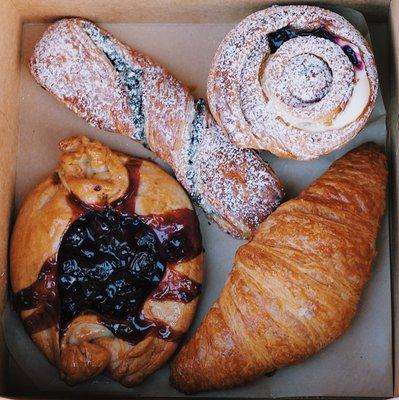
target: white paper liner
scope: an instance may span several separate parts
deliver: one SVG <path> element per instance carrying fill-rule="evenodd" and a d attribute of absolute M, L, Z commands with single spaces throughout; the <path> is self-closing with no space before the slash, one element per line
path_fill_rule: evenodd
<path fill-rule="evenodd" d="M 244 387 L 223 391 L 206 393 L 199 396 L 220 397 L 279 397 L 304 396 L 392 396 L 391 302 L 388 219 L 385 215 L 378 242 L 378 255 L 375 261 L 370 281 L 365 290 L 358 313 L 351 327 L 345 335 L 322 351 L 301 364 L 281 369 L 272 378 L 266 377 Z M 22 65 L 20 123 L 20 143 L 17 174 L 16 203 L 17 210 L 23 198 L 32 187 L 54 169 L 58 159 L 57 144 L 60 139 L 71 134 L 85 133 L 104 142 L 112 148 L 132 154 L 155 159 L 151 153 L 127 138 L 109 134 L 90 127 L 59 103 L 35 83 L 27 68 L 27 61 L 32 51 L 34 44 L 47 26 L 40 24 L 27 24 L 24 28 L 22 47 Z M 205 96 L 206 78 L 213 55 L 221 40 L 235 24 L 102 24 L 105 28 L 131 46 L 148 54 L 168 68 L 176 77 L 192 88 L 195 96 Z M 50 365 L 25 332 L 19 319 L 8 304 L 4 315 L 5 337 L 11 356 L 39 390 L 44 392 L 137 396 L 183 396 L 169 385 L 169 368 L 167 364 L 137 387 L 127 389 L 105 376 L 98 377 L 87 383 L 71 387 L 59 380 L 57 369 Z M 331 162 L 359 144 L 371 140 L 384 145 L 386 140 L 385 111 L 380 94 L 368 124 L 360 134 L 344 148 L 316 160 L 304 162 L 280 159 L 270 154 L 264 155 L 285 184 L 289 199 L 297 194 L 327 169 Z M 198 210 L 205 249 L 205 277 L 201 303 L 189 336 L 201 320 L 220 292 L 231 268 L 235 251 L 243 242 L 236 240 L 225 234 L 213 223 L 208 222 L 202 211 Z M 345 9 L 334 9 L 353 23 L 364 35 L 368 36 L 367 24 L 362 15 L 356 11 Z M 380 38 L 380 43 L 384 43 L 384 38 Z"/>

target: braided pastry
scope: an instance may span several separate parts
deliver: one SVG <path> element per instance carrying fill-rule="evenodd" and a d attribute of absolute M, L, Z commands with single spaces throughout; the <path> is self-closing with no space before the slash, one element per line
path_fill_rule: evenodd
<path fill-rule="evenodd" d="M 70 384 L 81 382 L 106 371 L 115 379 L 127 386 L 135 385 L 161 366 L 175 350 L 182 335 L 189 327 L 196 309 L 202 280 L 202 247 L 198 221 L 189 199 L 178 183 L 164 171 L 151 162 L 115 153 L 100 143 L 90 141 L 85 137 L 73 137 L 60 142 L 62 155 L 57 171 L 28 194 L 18 216 L 11 240 L 11 281 L 15 308 L 20 314 L 27 332 L 49 360 L 60 369 L 61 378 Z"/>
<path fill-rule="evenodd" d="M 357 309 L 361 292 L 369 277 L 372 263 L 376 253 L 375 244 L 380 221 L 385 207 L 387 172 L 386 157 L 376 145 L 366 144 L 350 152 L 336 162 L 314 183 L 297 198 L 286 202 L 262 223 L 251 241 L 238 249 L 232 271 L 219 298 L 210 310 L 193 336 L 181 350 L 172 364 L 171 382 L 180 390 L 186 393 L 237 386 L 282 367 L 305 359 L 330 343 L 347 329 Z"/>
<path fill-rule="evenodd" d="M 237 25 L 223 40 L 215 55 L 208 80 L 208 100 L 213 116 L 231 140 L 239 146 L 245 148 L 266 149 L 279 156 L 303 160 L 312 159 L 341 147 L 350 140 L 363 128 L 375 104 L 378 87 L 377 72 L 373 55 L 367 42 L 357 30 L 344 18 L 330 11 L 315 6 L 274 6 L 250 15 Z"/>
<path fill-rule="evenodd" d="M 101 129 L 126 135 L 148 147 L 159 157 L 171 165 L 177 178 L 189 194 L 222 229 L 238 237 L 249 238 L 257 227 L 281 201 L 283 194 L 282 185 L 269 166 L 255 152 L 240 149 L 224 136 L 202 100 L 195 101 L 187 89 L 183 86 L 163 68 L 149 58 L 126 46 L 92 23 L 81 19 L 63 19 L 50 26 L 36 46 L 30 62 L 31 71 L 38 83 L 90 124 Z"/>

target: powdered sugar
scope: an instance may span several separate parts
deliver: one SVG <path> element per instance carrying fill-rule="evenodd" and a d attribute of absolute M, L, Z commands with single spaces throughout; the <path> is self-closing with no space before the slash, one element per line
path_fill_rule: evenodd
<path fill-rule="evenodd" d="M 283 44 L 275 54 L 271 55 L 266 66 L 262 84 L 266 86 L 268 95 L 270 101 L 277 100 L 280 106 L 286 113 L 305 120 L 315 121 L 331 117 L 335 110 L 344 108 L 353 91 L 353 82 L 354 74 L 352 66 L 349 60 L 339 47 L 324 39 L 310 36 L 292 39 Z M 305 90 L 306 86 L 300 88 L 299 83 L 311 72 L 313 72 L 313 81 L 307 80 L 313 84 L 313 92 L 318 84 L 322 85 L 321 81 L 326 80 L 326 74 L 331 83 L 323 86 L 324 92 L 317 90 L 308 102 L 299 99 L 295 94 L 301 95 L 300 90 Z M 318 66 L 319 73 L 315 76 L 315 70 Z M 276 115 L 284 116 L 277 111 Z M 308 65 L 305 69 L 305 59 Z"/>
<path fill-rule="evenodd" d="M 133 124 L 135 127 L 135 131 L 132 135 L 132 138 L 139 141 L 144 145 L 146 145 L 144 130 L 144 116 L 142 106 L 142 92 L 140 86 L 140 81 L 143 73 L 140 68 L 134 69 L 129 63 L 107 35 L 102 34 L 100 30 L 93 24 L 86 21 L 83 26 L 87 34 L 99 49 L 101 49 L 111 62 L 118 73 L 122 83 L 126 89 L 128 94 L 128 101 L 132 111 L 133 120 Z"/>
<path fill-rule="evenodd" d="M 288 158 L 309 159 L 331 151 L 352 139 L 364 125 L 373 108 L 377 92 L 377 73 L 372 54 L 367 43 L 358 31 L 342 17 L 330 11 L 310 6 L 276 6 L 250 15 L 228 34 L 219 47 L 214 59 L 208 82 L 208 97 L 212 113 L 230 138 L 241 147 L 263 148 Z M 315 56 L 326 63 L 326 68 L 331 68 L 333 83 L 328 90 L 314 94 L 313 102 L 293 104 L 293 92 L 298 93 L 298 74 L 293 74 L 288 64 L 300 55 Z M 358 81 L 357 70 L 363 63 L 370 88 L 368 99 L 363 108 L 348 121 L 344 117 L 340 120 L 345 126 L 336 126 L 333 122 L 351 98 L 352 94 L 359 94 L 354 89 Z M 300 31 L 317 29 L 321 27 L 337 39 L 337 43 L 326 38 L 307 35 L 288 40 L 272 55 L 268 41 L 268 35 L 285 27 Z M 356 68 L 350 63 L 347 55 L 341 47 L 342 42 L 353 44 L 353 51 L 359 53 L 361 61 Z M 327 69 L 317 79 L 326 79 Z"/>
<path fill-rule="evenodd" d="M 188 153 L 187 160 L 184 156 L 176 158 L 180 161 L 173 163 L 174 171 L 180 171 L 186 169 L 186 180 L 181 181 L 196 202 L 225 230 L 238 237 L 250 237 L 257 227 L 280 203 L 284 195 L 284 191 L 279 180 L 267 163 L 251 150 L 240 149 L 225 137 L 203 102 L 197 102 L 197 108 L 190 132 L 189 139 L 180 151 Z"/>
<path fill-rule="evenodd" d="M 36 46 L 30 64 L 32 73 L 38 82 L 76 113 L 92 125 L 113 132 L 121 132 L 126 133 L 134 131 L 132 114 L 129 107 L 125 89 L 120 81 L 117 73 L 110 62 L 104 62 L 102 54 L 88 38 L 78 24 L 67 23 L 67 20 L 61 20 L 50 27 Z"/>
<path fill-rule="evenodd" d="M 207 193 L 212 192 L 213 196 L 209 201 L 213 208 L 218 210 L 232 226 L 241 226 L 241 230 L 247 230 L 246 237 L 250 235 L 257 227 L 281 202 L 284 192 L 278 179 L 269 166 L 254 151 L 240 149 L 229 141 L 222 133 L 220 128 L 208 114 L 208 126 L 204 133 L 204 137 L 199 148 L 195 166 L 197 173 L 197 190 Z"/>
<path fill-rule="evenodd" d="M 267 164 L 252 151 L 240 149 L 225 137 L 202 101 L 195 102 L 189 91 L 164 69 L 145 56 L 125 46 L 106 32 L 88 21 L 77 19 L 60 20 L 48 29 L 37 45 L 31 61 L 32 72 L 38 82 L 85 120 L 100 128 L 129 135 L 133 139 L 145 143 L 161 158 L 171 165 L 177 178 L 196 202 L 226 231 L 238 237 L 247 238 L 281 201 L 283 194 L 281 183 Z"/>
<path fill-rule="evenodd" d="M 204 203 L 201 195 L 196 188 L 196 176 L 195 161 L 198 149 L 198 147 L 201 143 L 203 132 L 205 125 L 204 119 L 205 105 L 203 98 L 195 102 L 195 115 L 191 126 L 190 139 L 189 145 L 187 149 L 187 158 L 188 165 L 186 175 L 188 188 L 187 189 L 194 201 L 198 204 Z"/>

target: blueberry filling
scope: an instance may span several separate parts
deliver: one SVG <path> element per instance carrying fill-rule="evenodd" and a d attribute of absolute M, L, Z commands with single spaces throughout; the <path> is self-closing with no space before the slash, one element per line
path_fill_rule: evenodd
<path fill-rule="evenodd" d="M 159 257 L 161 245 L 153 229 L 141 221 L 138 217 L 123 216 L 110 209 L 100 212 L 94 211 L 80 218 L 71 225 L 63 237 L 58 255 L 58 284 L 61 301 L 61 327 L 65 327 L 73 318 L 84 310 L 89 310 L 104 316 L 124 318 L 131 314 L 136 314 L 145 299 L 162 279 L 166 266 L 166 260 Z"/>
<path fill-rule="evenodd" d="M 360 63 L 355 52 L 349 45 L 346 45 L 342 47 L 342 49 L 347 56 L 351 62 L 355 67 L 358 67 Z"/>
<path fill-rule="evenodd" d="M 140 160 L 132 158 L 126 165 L 129 173 L 130 183 L 128 191 L 121 200 L 102 209 L 93 209 L 74 198 L 69 199 L 76 218 L 64 234 L 57 255 L 45 262 L 35 283 L 12 296 L 16 311 L 36 309 L 23 321 L 27 332 L 31 334 L 56 326 L 60 333 L 60 341 L 71 321 L 77 316 L 89 313 L 95 313 L 102 324 L 108 328 L 114 335 L 132 343 L 137 343 L 150 333 L 167 340 L 176 340 L 182 335 L 160 320 L 144 318 L 143 305 L 148 298 L 157 301 L 172 300 L 182 302 L 190 302 L 198 296 L 202 286 L 174 269 L 174 264 L 192 259 L 199 255 L 202 250 L 198 221 L 194 211 L 189 209 L 178 209 L 157 215 L 140 216 L 133 213 L 139 181 Z"/>
<path fill-rule="evenodd" d="M 30 334 L 44 330 L 52 326 L 57 323 L 59 311 L 59 304 L 58 289 L 56 284 L 57 266 L 55 258 L 51 258 L 44 263 L 36 281 L 30 286 L 13 295 L 13 307 L 19 312 L 34 309 L 36 310 L 23 320 L 26 331 Z"/>
<path fill-rule="evenodd" d="M 272 54 L 275 53 L 282 44 L 289 40 L 297 37 L 308 36 L 313 36 L 325 39 L 335 43 L 337 43 L 337 37 L 326 29 L 322 27 L 309 31 L 297 31 L 293 30 L 288 27 L 285 27 L 280 29 L 275 32 L 268 34 L 268 38 L 270 50 Z M 342 49 L 349 59 L 352 64 L 357 68 L 360 64 L 355 52 L 349 45 L 344 45 Z"/>

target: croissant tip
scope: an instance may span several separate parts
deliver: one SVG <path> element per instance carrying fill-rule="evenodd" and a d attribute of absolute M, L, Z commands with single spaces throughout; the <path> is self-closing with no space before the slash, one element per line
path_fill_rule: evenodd
<path fill-rule="evenodd" d="M 201 388 L 199 389 L 195 382 L 188 380 L 186 376 L 180 367 L 179 363 L 176 363 L 176 358 L 172 363 L 170 367 L 170 371 L 169 382 L 172 387 L 181 393 L 187 395 L 191 395 L 196 394 L 205 390 Z"/>
<path fill-rule="evenodd" d="M 368 141 L 358 147 L 359 149 L 364 148 L 372 148 L 378 150 L 383 151 L 383 147 L 379 144 L 376 144 L 378 143 L 372 141 Z"/>
<path fill-rule="evenodd" d="M 178 384 L 176 380 L 174 379 L 173 372 L 170 376 L 169 380 L 170 386 L 171 386 L 178 391 L 186 395 L 191 395 L 197 392 L 194 391 L 191 391 L 184 387 Z"/>
<path fill-rule="evenodd" d="M 386 154 L 384 146 L 380 144 L 370 141 L 365 143 L 364 143 L 350 151 L 348 154 L 351 153 L 355 154 L 364 153 L 368 154 L 371 158 L 375 159 L 376 158 L 382 158 L 386 161 Z"/>

